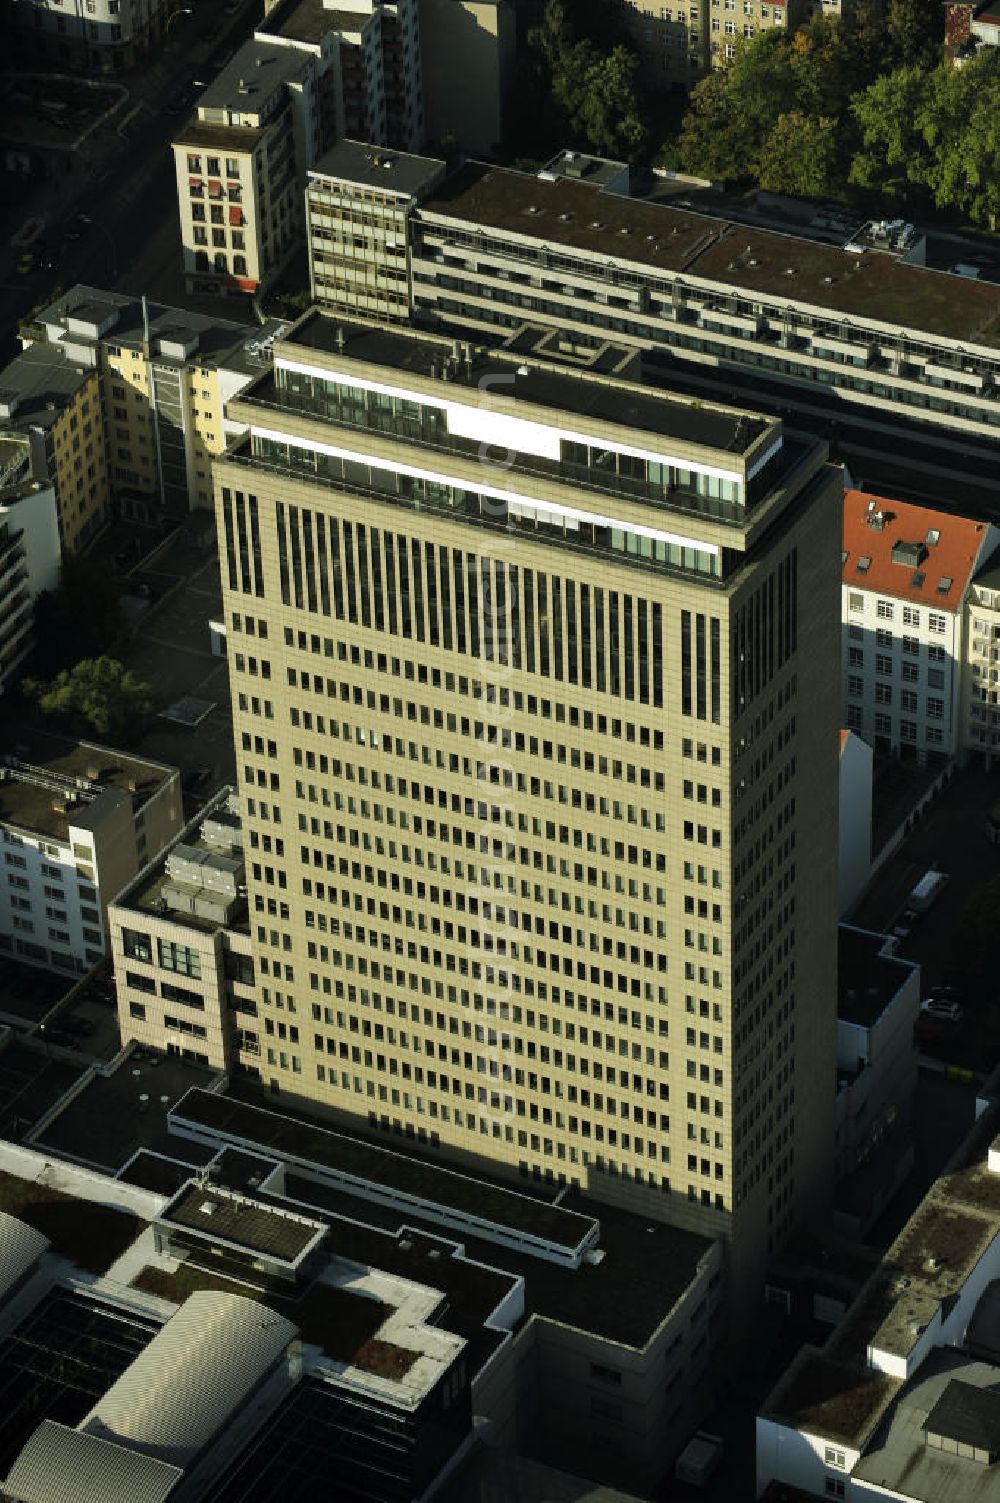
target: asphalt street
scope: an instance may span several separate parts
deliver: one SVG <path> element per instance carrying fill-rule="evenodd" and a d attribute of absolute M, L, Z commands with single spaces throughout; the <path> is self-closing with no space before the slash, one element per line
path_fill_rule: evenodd
<path fill-rule="evenodd" d="M 260 14 L 256 0 L 245 0 L 235 15 L 225 16 L 223 0 L 192 0 L 194 10 L 178 10 L 164 51 L 143 70 L 122 79 L 131 97 L 93 139 L 74 170 L 62 178 L 42 181 L 31 198 L 0 210 L 0 360 L 5 362 L 17 351 L 16 328 L 25 315 L 60 289 L 82 282 L 136 292 L 128 273 L 141 261 L 150 241 L 176 222 L 176 193 L 171 140 L 180 124 L 193 109 L 201 84 L 209 82 L 252 28 Z M 10 246 L 10 236 L 33 214 L 44 220 L 46 252 L 57 260 L 54 268 L 17 276 L 18 252 Z M 173 255 L 180 261 L 179 237 L 174 240 Z M 81 212 L 91 221 L 88 225 L 75 220 Z"/>

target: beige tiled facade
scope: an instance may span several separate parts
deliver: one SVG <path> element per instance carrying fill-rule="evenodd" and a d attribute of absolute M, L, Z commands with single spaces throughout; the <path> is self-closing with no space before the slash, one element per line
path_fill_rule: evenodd
<path fill-rule="evenodd" d="M 214 465 L 237 745 L 252 872 L 247 881 L 261 1009 L 298 1015 L 300 1047 L 265 1051 L 264 1081 L 372 1128 L 408 1135 L 462 1159 L 553 1183 L 577 1183 L 596 1197 L 733 1241 L 747 1279 L 829 1188 L 835 1015 L 839 471 L 824 467 L 821 446 L 783 439 L 778 423 L 761 423 L 741 452 L 713 452 L 697 437 L 700 409 L 661 398 L 671 438 L 611 418 L 622 380 L 556 372 L 571 409 L 462 390 L 410 362 L 445 361 L 452 341 L 399 333 L 380 366 L 343 350 L 332 322 L 312 316 L 276 350 L 275 372 L 228 409 L 252 437 Z M 563 429 L 622 455 L 619 495 L 597 473 L 516 461 L 499 476 L 507 523 L 442 503 L 447 487 L 497 486 L 495 443 L 547 445 Z M 649 505 L 629 497 L 627 451 L 647 445 L 696 483 L 723 490 Z M 449 431 L 487 434 L 481 456 L 405 440 L 407 414 L 423 403 L 448 408 Z M 326 406 L 318 396 L 357 379 L 404 402 L 399 428 Z M 536 522 L 568 511 L 594 533 L 591 547 Z M 515 354 L 488 379 L 522 379 Z M 750 487 L 755 505 L 742 514 L 737 498 Z M 326 475 L 301 473 L 303 454 Z"/>
<path fill-rule="evenodd" d="M 626 0 L 624 14 L 647 84 L 689 86 L 707 72 L 724 66 L 734 55 L 738 42 L 774 28 L 796 29 L 806 18 L 808 7 L 802 0 L 677 0 L 666 7 L 657 0 Z"/>

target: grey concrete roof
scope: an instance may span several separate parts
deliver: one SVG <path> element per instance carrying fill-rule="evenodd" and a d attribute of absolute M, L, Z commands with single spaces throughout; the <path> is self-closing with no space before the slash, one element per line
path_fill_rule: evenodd
<path fill-rule="evenodd" d="M 925 1424 L 926 1433 L 988 1453 L 992 1459 L 1000 1451 L 1000 1395 L 991 1388 L 980 1387 L 959 1378 L 953 1378 L 948 1383 L 927 1417 Z"/>
<path fill-rule="evenodd" d="M 242 112 L 257 113 L 263 103 L 275 89 L 296 78 L 311 62 L 311 57 L 292 47 L 253 37 L 240 47 L 222 71 L 199 97 L 197 103 L 198 109 L 237 109 Z"/>
<path fill-rule="evenodd" d="M 95 370 L 66 359 L 66 354 L 47 345 L 33 344 L 23 350 L 0 371 L 0 398 L 17 400 L 17 406 L 11 419 L 0 419 L 0 431 L 8 425 L 15 430 L 27 424 L 52 426 L 67 403 L 86 382 L 95 376 Z"/>
<path fill-rule="evenodd" d="M 996 1389 L 1000 1382 L 1000 1367 L 971 1360 L 953 1349 L 943 1348 L 934 1353 L 899 1397 L 868 1450 L 855 1467 L 852 1476 L 921 1503 L 997 1503 L 1000 1498 L 1000 1466 L 983 1464 L 968 1457 L 949 1454 L 926 1444 L 923 1425 L 954 1379 L 982 1390 Z"/>
<path fill-rule="evenodd" d="M 25 1445 L 3 1486 L 4 1495 L 23 1503 L 165 1503 L 183 1474 L 180 1469 L 122 1446 L 45 1419 Z"/>
<path fill-rule="evenodd" d="M 310 177 L 330 178 L 405 196 L 416 197 L 431 188 L 444 176 L 446 163 L 442 160 L 374 146 L 368 143 L 345 139 L 340 141 L 324 154 L 310 171 Z"/>
<path fill-rule="evenodd" d="M 272 1369 L 298 1332 L 293 1324 L 257 1301 L 228 1293 L 202 1291 L 192 1295 L 95 1406 L 82 1425 L 88 1431 L 176 1465 L 185 1466 L 205 1448 Z"/>
<path fill-rule="evenodd" d="M 915 968 L 911 962 L 882 953 L 887 941 L 886 936 L 860 929 L 852 925 L 840 924 L 838 928 L 838 1017 L 843 1021 L 869 1027 L 875 1023 L 910 978 Z"/>
<path fill-rule="evenodd" d="M 223 1240 L 280 1262 L 294 1264 L 324 1237 L 327 1229 L 324 1223 L 267 1206 L 225 1190 L 192 1184 L 184 1187 L 162 1214 L 162 1223 L 197 1232 L 213 1239 Z"/>
<path fill-rule="evenodd" d="M 167 306 L 150 300 L 147 304 L 150 337 L 154 340 L 197 337 L 197 347 L 191 361 L 201 366 L 250 372 L 261 369 L 245 353 L 246 344 L 259 342 L 282 327 L 277 321 L 270 321 L 263 327 L 243 324 L 223 316 Z M 56 354 L 66 365 L 65 354 L 54 341 L 61 339 L 66 319 L 72 316 L 90 316 L 98 325 L 111 316 L 114 324 L 102 338 L 111 344 L 138 349 L 142 348 L 145 336 L 141 298 L 76 284 L 37 315 L 37 321 L 47 329 L 51 345 L 33 347 L 48 351 L 50 360 Z M 73 334 L 73 342 L 78 343 L 84 336 Z M 0 372 L 0 389 L 6 384 Z"/>
<path fill-rule="evenodd" d="M 19 1282 L 49 1247 L 48 1239 L 34 1228 L 6 1212 L 0 1211 L 0 1301 Z"/>

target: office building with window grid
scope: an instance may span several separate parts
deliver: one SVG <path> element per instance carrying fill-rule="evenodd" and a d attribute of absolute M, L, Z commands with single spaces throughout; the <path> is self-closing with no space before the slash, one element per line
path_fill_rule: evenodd
<path fill-rule="evenodd" d="M 274 367 L 228 405 L 246 436 L 214 464 L 255 973 L 262 1015 L 296 1022 L 299 1044 L 265 1048 L 264 1083 L 375 1131 L 398 1132 L 445 1155 L 587 1194 L 734 1242 L 750 1277 L 829 1186 L 836 1012 L 837 586 L 841 479 L 820 445 L 744 412 L 675 398 L 643 384 L 637 356 L 607 347 L 588 369 L 554 358 L 540 330 L 485 349 L 407 330 L 339 321 L 312 311 L 275 347 Z"/>
<path fill-rule="evenodd" d="M 0 759 L 0 953 L 55 971 L 80 974 L 88 971 L 105 956 L 109 901 L 179 829 L 181 824 L 180 774 L 176 769 L 94 744 L 55 736 L 10 723 Z"/>
<path fill-rule="evenodd" d="M 864 435 L 865 468 L 891 447 L 894 486 L 901 466 L 916 475 L 917 494 L 946 498 L 958 474 L 984 515 L 992 515 L 1000 372 L 996 348 L 1000 295 L 997 285 L 919 264 L 926 251 L 922 237 L 841 220 L 788 232 L 783 221 L 751 225 L 697 210 L 703 198 L 633 198 L 592 158 L 568 152 L 536 174 L 466 161 L 407 214 L 410 317 L 422 327 L 454 331 L 461 338 L 496 338 L 529 320 L 553 329 L 566 349 L 594 357 L 606 340 L 651 351 L 651 365 L 673 389 L 725 403 L 733 400 L 795 418 L 822 435 L 840 432 L 845 412 Z M 311 244 L 316 300 L 366 315 L 365 302 L 348 303 L 342 295 L 354 256 L 325 240 Z"/>

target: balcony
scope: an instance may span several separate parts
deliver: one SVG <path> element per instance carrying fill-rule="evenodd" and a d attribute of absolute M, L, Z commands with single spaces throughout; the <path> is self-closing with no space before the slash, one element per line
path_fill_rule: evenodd
<path fill-rule="evenodd" d="M 665 491 L 663 487 L 615 473 L 603 478 L 595 468 L 567 461 L 520 455 L 503 467 L 511 473 L 571 485 L 594 494 L 637 501 L 667 512 L 683 512 L 726 525 L 744 527 L 752 511 L 735 502 L 710 497 L 679 487 Z M 420 418 L 407 418 L 384 412 L 366 411 L 363 420 L 348 414 L 360 411 L 325 399 L 284 391 L 269 382 L 266 398 L 254 392 L 249 399 L 261 407 L 323 418 L 337 427 L 360 433 L 375 432 L 430 452 L 481 462 L 482 448 L 480 441 L 444 434 L 440 428 L 433 428 Z"/>

